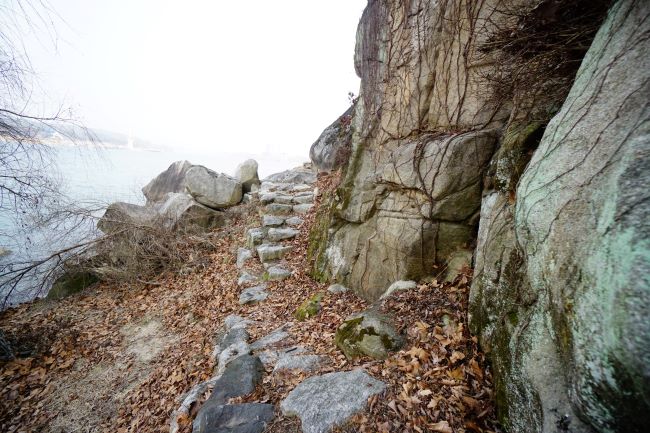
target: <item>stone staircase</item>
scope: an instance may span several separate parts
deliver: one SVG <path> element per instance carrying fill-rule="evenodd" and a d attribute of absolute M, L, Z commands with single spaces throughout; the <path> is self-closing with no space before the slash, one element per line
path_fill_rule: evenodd
<path fill-rule="evenodd" d="M 301 216 L 308 212 L 313 206 L 314 199 L 317 194 L 317 189 L 311 184 L 285 182 L 287 183 L 265 181 L 261 185 L 260 190 L 256 194 L 261 206 L 261 226 L 249 229 L 246 236 L 247 248 L 240 248 L 237 253 L 237 265 L 240 270 L 238 285 L 243 287 L 240 299 L 240 303 L 244 304 L 263 301 L 266 297 L 266 286 L 265 282 L 282 280 L 291 276 L 293 271 L 283 258 L 292 248 L 289 242 L 299 234 L 298 228 L 303 222 Z M 250 266 L 250 261 L 256 258 L 260 260 L 264 270 L 259 272 L 259 267 Z"/>
<path fill-rule="evenodd" d="M 197 385 L 183 396 L 181 405 L 172 415 L 169 433 L 177 433 L 180 429 L 180 420 L 188 418 L 194 403 L 211 388 L 211 396 L 201 407 L 193 421 L 193 433 L 227 432 L 232 433 L 262 433 L 274 416 L 276 408 L 272 404 L 259 402 L 234 404 L 229 399 L 250 394 L 262 380 L 267 370 L 272 374 L 307 374 L 328 363 L 327 357 L 315 354 L 310 348 L 295 344 L 289 331 L 294 323 L 287 323 L 254 342 L 249 342 L 248 327 L 255 322 L 245 317 L 229 316 L 225 320 L 212 356 L 216 363 L 214 377 Z M 290 241 L 296 237 L 303 222 L 302 216 L 310 210 L 318 191 L 313 184 L 293 182 L 262 182 L 259 192 L 253 193 L 247 200 L 259 200 L 262 209 L 260 213 L 261 226 L 249 229 L 246 238 L 247 248 L 238 248 L 236 261 L 239 272 L 238 284 L 241 288 L 239 303 L 245 305 L 265 301 L 268 296 L 266 281 L 286 280 L 294 272 L 284 257 L 292 248 Z M 303 433 L 327 433 L 366 407 L 368 397 L 383 392 L 386 384 L 373 378 L 361 369 L 337 372 L 310 377 L 299 384 L 280 404 L 280 409 L 285 416 L 300 417 Z"/>

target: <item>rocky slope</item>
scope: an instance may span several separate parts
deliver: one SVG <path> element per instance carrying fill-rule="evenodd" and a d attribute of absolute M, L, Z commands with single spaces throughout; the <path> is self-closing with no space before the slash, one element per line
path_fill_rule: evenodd
<path fill-rule="evenodd" d="M 329 147 L 350 146 L 350 156 L 341 185 L 320 212 L 310 249 L 317 278 L 344 283 L 369 300 L 377 299 L 396 280 L 434 277 L 459 258 L 473 254 L 475 272 L 470 305 L 471 325 L 494 364 L 500 420 L 510 432 L 644 432 L 650 407 L 650 297 L 647 273 L 650 266 L 648 212 L 650 66 L 646 54 L 650 48 L 650 5 L 645 1 L 589 2 L 491 0 L 481 1 L 418 1 L 370 0 L 359 25 L 354 63 L 361 80 L 360 97 L 354 108 L 351 143 L 330 141 Z M 336 150 L 312 152 L 316 165 L 328 167 L 318 156 L 336 154 Z"/>

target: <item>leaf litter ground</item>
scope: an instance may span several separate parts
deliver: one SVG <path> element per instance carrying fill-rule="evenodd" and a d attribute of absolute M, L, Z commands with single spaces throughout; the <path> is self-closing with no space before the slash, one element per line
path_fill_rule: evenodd
<path fill-rule="evenodd" d="M 217 230 L 212 237 L 215 249 L 200 267 L 183 272 L 162 274 L 154 283 L 101 284 L 83 293 L 60 301 L 36 301 L 0 313 L 0 327 L 23 353 L 16 360 L 0 364 L 0 432 L 168 432 L 171 413 L 179 406 L 181 397 L 195 385 L 211 377 L 214 365 L 211 355 L 223 319 L 230 314 L 239 314 L 255 321 L 250 329 L 252 341 L 289 322 L 295 322 L 289 331 L 294 342 L 330 359 L 319 370 L 308 373 L 293 371 L 267 375 L 252 395 L 240 400 L 278 403 L 307 376 L 362 367 L 389 386 L 384 394 L 370 399 L 368 409 L 338 431 L 343 432 L 432 432 L 453 433 L 498 431 L 493 406 L 492 377 L 476 340 L 467 330 L 467 303 L 470 280 L 469 270 L 451 283 L 442 284 L 435 281 L 419 285 L 417 289 L 396 294 L 381 302 L 380 309 L 391 315 L 407 338 L 405 348 L 382 361 L 365 358 L 348 361 L 332 342 L 337 328 L 347 316 L 370 305 L 351 293 L 325 295 L 319 315 L 302 322 L 296 322 L 292 313 L 307 298 L 327 288 L 310 277 L 306 249 L 318 202 L 300 227 L 300 235 L 292 241 L 293 249 L 286 259 L 295 272 L 288 280 L 268 283 L 269 298 L 261 304 L 242 306 L 238 304 L 239 294 L 235 257 L 237 248 L 243 245 L 246 229 L 260 224 L 254 205 L 241 206 L 226 229 Z M 282 416 L 280 411 L 266 433 L 300 432 L 299 420 Z M 319 191 L 332 190 L 337 182 L 337 176 L 321 176 L 318 181 Z M 191 418 L 181 423 L 182 432 L 191 432 Z"/>

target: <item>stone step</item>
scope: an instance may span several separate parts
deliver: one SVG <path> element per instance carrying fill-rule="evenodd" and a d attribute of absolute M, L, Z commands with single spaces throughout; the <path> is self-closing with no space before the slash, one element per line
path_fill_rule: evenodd
<path fill-rule="evenodd" d="M 278 227 L 284 224 L 285 222 L 285 217 L 274 215 L 268 215 L 266 214 L 262 216 L 262 223 L 263 227 Z"/>
<path fill-rule="evenodd" d="M 268 268 L 265 273 L 265 278 L 271 281 L 280 281 L 290 277 L 293 273 L 279 265 L 273 265 Z"/>
<path fill-rule="evenodd" d="M 244 267 L 247 261 L 253 258 L 253 253 L 250 249 L 242 248 L 238 248 L 237 252 L 236 263 L 237 268 L 240 269 Z"/>
<path fill-rule="evenodd" d="M 265 206 L 265 208 L 267 213 L 273 215 L 287 216 L 291 214 L 294 210 L 295 206 L 287 204 L 271 203 Z M 303 205 L 296 205 L 299 206 L 305 206 Z"/>
<path fill-rule="evenodd" d="M 299 231 L 295 229 L 291 228 L 279 228 L 273 227 L 268 230 L 267 235 L 267 239 L 272 242 L 278 242 L 284 240 L 291 239 L 298 235 Z"/>
<path fill-rule="evenodd" d="M 295 227 L 300 225 L 304 222 L 302 218 L 295 216 L 288 218 L 285 220 L 285 224 L 291 227 Z"/>
<path fill-rule="evenodd" d="M 252 250 L 257 246 L 263 243 L 264 238 L 266 235 L 266 231 L 262 228 L 252 228 L 247 231 L 246 238 L 246 243 L 248 248 Z"/>
<path fill-rule="evenodd" d="M 265 263 L 277 260 L 279 260 L 290 251 L 293 250 L 291 246 L 280 245 L 274 244 L 262 244 L 257 247 L 257 252 L 261 262 Z"/>
<path fill-rule="evenodd" d="M 313 204 L 298 204 L 293 206 L 293 212 L 297 214 L 304 214 L 310 211 L 313 206 Z"/>
<path fill-rule="evenodd" d="M 239 303 L 242 305 L 250 304 L 264 301 L 268 296 L 268 292 L 266 291 L 266 287 L 265 283 L 260 285 L 244 289 L 240 294 Z"/>
<path fill-rule="evenodd" d="M 238 286 L 248 286 L 259 283 L 259 278 L 255 275 L 245 270 L 243 270 L 240 275 L 237 282 Z"/>

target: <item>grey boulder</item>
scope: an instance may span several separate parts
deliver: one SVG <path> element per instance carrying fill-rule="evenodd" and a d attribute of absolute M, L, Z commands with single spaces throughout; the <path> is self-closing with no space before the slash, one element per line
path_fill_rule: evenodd
<path fill-rule="evenodd" d="M 242 163 L 237 167 L 235 176 L 239 181 L 242 185 L 244 192 L 250 192 L 254 187 L 260 185 L 260 181 L 258 175 L 258 163 L 253 159 L 248 159 Z"/>
<path fill-rule="evenodd" d="M 142 191 L 148 202 L 157 202 L 163 200 L 166 194 L 171 192 L 178 193 L 185 191 L 185 177 L 187 172 L 193 165 L 188 161 L 177 161 L 172 164 L 164 171 L 142 188 Z"/>
<path fill-rule="evenodd" d="M 186 172 L 186 190 L 196 201 L 211 208 L 226 208 L 235 205 L 241 201 L 243 193 L 242 184 L 236 179 L 222 173 L 217 173 L 202 166 L 193 166 Z"/>
<path fill-rule="evenodd" d="M 162 221 L 163 226 L 172 230 L 181 229 L 199 229 L 208 230 L 225 225 L 225 217 L 224 213 L 207 207 L 193 200 L 192 197 L 184 193 L 167 193 L 164 198 L 164 202 L 157 207 L 157 211 Z"/>

